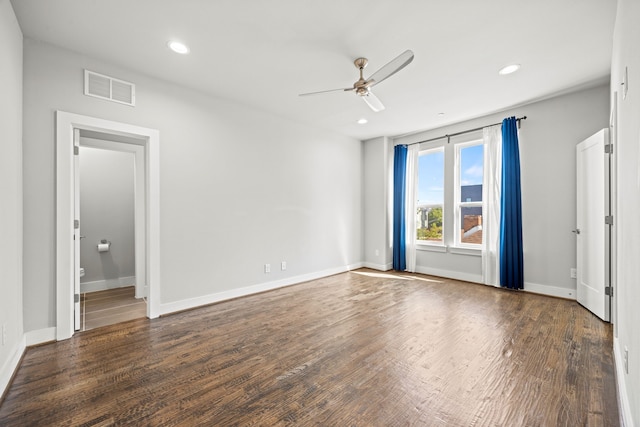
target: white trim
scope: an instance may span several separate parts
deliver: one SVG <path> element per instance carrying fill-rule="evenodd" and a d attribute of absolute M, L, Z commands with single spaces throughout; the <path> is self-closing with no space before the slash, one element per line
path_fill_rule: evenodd
<path fill-rule="evenodd" d="M 392 269 L 392 263 L 385 264 L 381 264 L 366 262 L 362 263 L 362 267 L 373 269 L 381 271 L 388 271 Z"/>
<path fill-rule="evenodd" d="M 614 357 L 618 402 L 619 414 L 622 427 L 634 427 L 634 422 L 632 416 L 630 403 L 626 385 L 626 375 L 624 371 L 624 362 L 619 349 L 619 341 L 617 337 L 614 337 L 613 342 Z"/>
<path fill-rule="evenodd" d="M 416 271 L 418 273 L 446 278 L 463 281 L 482 284 L 482 275 L 480 274 L 465 273 L 454 271 L 434 268 L 417 266 Z"/>
<path fill-rule="evenodd" d="M 81 129 L 125 136 L 139 139 L 145 147 L 146 199 L 147 254 L 146 259 L 148 294 L 147 316 L 152 319 L 159 315 L 160 288 L 159 209 L 159 130 L 152 129 L 86 116 L 60 111 L 56 111 L 56 118 L 56 327 L 56 339 L 61 340 L 70 338 L 74 334 L 73 311 L 73 207 L 74 192 L 73 179 L 73 129 Z"/>
<path fill-rule="evenodd" d="M 435 252 L 446 253 L 447 251 L 447 246 L 443 244 L 430 243 L 426 243 L 423 241 L 417 240 L 418 243 L 416 245 L 417 250 L 420 251 Z"/>
<path fill-rule="evenodd" d="M 280 288 L 301 283 L 326 277 L 356 269 L 363 267 L 363 262 L 349 265 L 288 278 L 240 288 L 234 289 L 173 302 L 160 304 L 159 310 L 159 314 L 163 315 L 207 305 L 227 300 L 250 295 Z"/>
<path fill-rule="evenodd" d="M 129 276 L 127 277 L 122 277 L 113 279 L 109 279 L 86 282 L 80 284 L 80 293 L 92 292 L 110 289 L 132 286 L 136 284 L 136 276 Z"/>
<path fill-rule="evenodd" d="M 0 391 L 1 389 L 0 397 L 6 391 L 10 384 L 12 377 L 19 367 L 21 360 L 26 348 L 25 339 L 23 334 L 23 338 L 19 341 L 13 351 L 8 354 L 13 354 L 5 362 L 0 371 Z"/>
<path fill-rule="evenodd" d="M 56 327 L 48 327 L 50 328 L 41 329 L 27 332 L 24 334 L 27 347 L 41 344 L 51 342 L 56 340 Z"/>
<path fill-rule="evenodd" d="M 449 246 L 449 252 L 453 254 L 461 255 L 474 256 L 481 257 L 482 255 L 482 249 L 480 248 L 476 248 L 456 246 Z"/>
<path fill-rule="evenodd" d="M 576 288 L 566 288 L 544 285 L 528 282 L 524 282 L 524 291 L 544 295 L 574 300 L 576 299 Z"/>

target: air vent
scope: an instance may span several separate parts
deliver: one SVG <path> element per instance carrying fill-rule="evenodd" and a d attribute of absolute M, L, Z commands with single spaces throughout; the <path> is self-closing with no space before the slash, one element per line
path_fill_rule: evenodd
<path fill-rule="evenodd" d="M 128 105 L 135 106 L 135 84 L 117 79 L 87 70 L 85 70 L 84 94 L 87 95 Z"/>

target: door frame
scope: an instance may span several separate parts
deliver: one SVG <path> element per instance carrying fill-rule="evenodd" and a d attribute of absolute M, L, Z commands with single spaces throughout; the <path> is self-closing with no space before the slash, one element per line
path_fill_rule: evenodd
<path fill-rule="evenodd" d="M 147 318 L 155 318 L 159 317 L 160 295 L 159 206 L 159 134 L 158 130 L 61 111 L 56 111 L 56 277 L 56 340 L 69 339 L 74 333 L 74 246 L 73 242 L 74 226 L 74 154 L 73 135 L 74 129 L 93 131 L 139 139 L 145 148 L 145 195 L 146 249 L 145 259 L 148 287 Z"/>
<path fill-rule="evenodd" d="M 609 129 L 609 142 L 612 148 L 609 155 L 609 214 L 613 219 L 610 229 L 610 244 L 609 261 L 610 269 L 609 273 L 610 285 L 613 291 L 610 301 L 610 322 L 613 323 L 614 338 L 617 338 L 618 334 L 617 318 L 618 306 L 617 273 L 618 269 L 617 260 L 617 230 L 618 218 L 617 214 L 618 210 L 617 189 L 617 160 L 618 138 L 618 92 L 614 90 L 611 102 L 611 107 Z"/>

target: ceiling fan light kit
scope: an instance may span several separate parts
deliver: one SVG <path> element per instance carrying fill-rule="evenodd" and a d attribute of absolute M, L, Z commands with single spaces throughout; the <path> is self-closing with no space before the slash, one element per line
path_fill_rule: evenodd
<path fill-rule="evenodd" d="M 336 91 L 354 92 L 363 99 L 368 106 L 375 112 L 383 111 L 385 108 L 381 101 L 371 92 L 370 88 L 381 82 L 402 69 L 412 62 L 414 55 L 411 50 L 407 50 L 371 75 L 368 79 L 364 79 L 363 72 L 364 68 L 368 65 L 368 59 L 363 57 L 355 59 L 354 64 L 359 71 L 359 79 L 355 82 L 351 88 L 337 89 L 308 93 L 300 94 L 300 96 L 314 95 L 324 93 Z"/>

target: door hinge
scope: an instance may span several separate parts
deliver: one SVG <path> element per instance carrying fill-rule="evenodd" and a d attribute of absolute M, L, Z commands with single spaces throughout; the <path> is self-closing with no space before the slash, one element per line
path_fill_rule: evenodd
<path fill-rule="evenodd" d="M 77 220 L 74 220 L 74 229 L 79 229 L 80 225 L 79 220 L 75 219 Z"/>
<path fill-rule="evenodd" d="M 608 154 L 613 154 L 613 144 L 606 144 L 604 147 L 605 153 Z"/>
<path fill-rule="evenodd" d="M 74 146 L 74 155 L 79 155 L 79 146 Z"/>
<path fill-rule="evenodd" d="M 609 286 L 605 287 L 605 295 L 607 295 L 613 297 L 614 293 L 613 287 Z"/>
<path fill-rule="evenodd" d="M 605 224 L 609 225 L 613 225 L 613 216 L 605 216 Z"/>
<path fill-rule="evenodd" d="M 74 294 L 74 303 L 76 303 L 80 302 L 80 294 Z"/>

